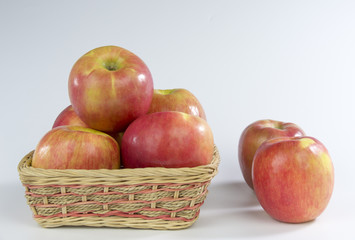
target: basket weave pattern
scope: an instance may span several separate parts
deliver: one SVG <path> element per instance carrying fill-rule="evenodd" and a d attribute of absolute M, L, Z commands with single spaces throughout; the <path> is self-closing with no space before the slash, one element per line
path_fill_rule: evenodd
<path fill-rule="evenodd" d="M 64 170 L 40 169 L 31 167 L 33 152 L 25 156 L 19 164 L 18 169 L 22 183 L 25 187 L 27 203 L 30 207 L 37 222 L 44 227 L 55 227 L 68 225 L 73 226 L 98 226 L 144 228 L 159 229 L 178 229 L 188 227 L 194 223 L 199 215 L 200 208 L 206 198 L 208 186 L 212 178 L 216 175 L 219 162 L 219 154 L 216 147 L 211 164 L 192 168 L 177 168 L 173 169 L 159 168 L 126 169 L 112 170 L 103 169 L 99 170 Z"/>

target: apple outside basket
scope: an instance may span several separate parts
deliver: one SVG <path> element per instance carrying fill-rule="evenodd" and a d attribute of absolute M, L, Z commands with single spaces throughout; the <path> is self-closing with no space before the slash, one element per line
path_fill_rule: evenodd
<path fill-rule="evenodd" d="M 18 169 L 20 179 L 25 188 L 25 194 L 28 204 L 33 212 L 34 218 L 42 227 L 79 226 L 130 228 L 155 229 L 182 229 L 191 226 L 198 218 L 201 206 L 207 195 L 207 189 L 212 179 L 217 173 L 220 157 L 216 146 L 211 164 L 189 168 L 142 168 L 109 170 L 105 169 L 95 170 L 76 170 L 72 169 L 60 170 L 33 168 L 31 162 L 34 151 L 30 152 L 19 162 Z"/>

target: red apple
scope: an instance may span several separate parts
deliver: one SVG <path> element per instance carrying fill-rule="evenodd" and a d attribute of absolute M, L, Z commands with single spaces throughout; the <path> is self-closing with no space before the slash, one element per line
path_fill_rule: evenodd
<path fill-rule="evenodd" d="M 172 89 L 164 90 L 154 89 L 153 99 L 148 112 L 149 113 L 168 111 L 178 111 L 190 114 L 196 116 L 198 116 L 206 120 L 205 113 L 202 106 L 196 97 L 189 91 L 185 89 Z"/>
<path fill-rule="evenodd" d="M 174 168 L 185 167 L 192 167 L 209 164 L 212 160 L 214 149 L 214 143 L 211 129 L 205 120 L 199 117 L 176 111 L 162 112 L 149 114 L 141 117 L 136 120 L 128 127 L 123 136 L 122 143 L 122 160 L 124 167 L 129 168 L 158 167 Z"/>
<path fill-rule="evenodd" d="M 106 46 L 91 50 L 80 58 L 74 65 L 69 76 L 69 96 L 74 110 L 83 121 L 91 128 L 106 132 L 117 132 L 122 131 L 134 120 L 138 117 L 147 113 L 153 96 L 153 82 L 151 74 L 148 68 L 142 60 L 130 51 L 116 46 Z"/>
<path fill-rule="evenodd" d="M 296 223 L 306 222 L 315 219 L 323 212 L 327 205 L 332 194 L 334 182 L 334 171 L 331 159 L 327 150 L 323 144 L 315 138 L 309 137 L 298 137 L 294 138 L 286 138 L 272 139 L 265 142 L 260 146 L 255 155 L 252 169 L 254 189 L 257 197 L 261 205 L 269 215 L 278 220 L 283 222 Z"/>
<path fill-rule="evenodd" d="M 59 126 L 51 130 L 41 139 L 36 148 L 33 157 L 32 166 L 37 168 L 54 169 L 117 169 L 120 165 L 120 153 L 118 144 L 112 137 L 104 133 L 91 129 L 78 126 Z"/>
<path fill-rule="evenodd" d="M 244 178 L 249 187 L 253 189 L 252 177 L 251 172 L 254 155 L 259 146 L 265 141 L 269 139 L 280 137 L 292 137 L 303 136 L 304 134 L 303 130 L 298 126 L 296 124 L 283 122 L 274 120 L 259 120 L 247 126 L 241 135 L 239 142 L 238 151 L 238 155 L 240 167 Z"/>
<path fill-rule="evenodd" d="M 57 117 L 52 127 L 53 128 L 60 126 L 69 125 L 80 126 L 84 127 L 88 127 L 88 125 L 81 120 L 77 114 L 76 114 L 71 105 L 70 105 L 62 111 Z"/>

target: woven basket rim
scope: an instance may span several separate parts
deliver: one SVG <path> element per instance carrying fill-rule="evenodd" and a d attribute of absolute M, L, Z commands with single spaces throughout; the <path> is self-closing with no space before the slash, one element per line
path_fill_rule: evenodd
<path fill-rule="evenodd" d="M 27 184 L 32 185 L 66 184 L 78 184 L 85 185 L 86 182 L 88 185 L 97 184 L 104 184 L 108 185 L 127 184 L 154 183 L 180 183 L 203 182 L 211 180 L 217 173 L 217 169 L 220 162 L 219 152 L 215 144 L 213 158 L 210 164 L 193 167 L 174 168 L 154 167 L 127 169 L 129 168 L 115 169 L 81 170 L 82 169 L 47 169 L 35 168 L 31 166 L 31 162 L 34 150 L 27 154 L 18 164 L 18 170 L 21 182 L 25 185 Z"/>

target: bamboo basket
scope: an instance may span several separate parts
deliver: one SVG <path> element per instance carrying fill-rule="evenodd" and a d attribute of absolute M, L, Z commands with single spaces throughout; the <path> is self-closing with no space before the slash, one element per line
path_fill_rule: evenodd
<path fill-rule="evenodd" d="M 220 159 L 218 150 L 216 146 L 211 164 L 190 168 L 144 168 L 109 170 L 105 169 L 95 170 L 77 170 L 71 169 L 61 170 L 43 169 L 30 167 L 34 150 L 28 154 L 19 162 L 18 169 L 20 179 L 25 189 L 25 196 L 28 204 L 33 213 L 34 219 L 43 227 L 78 226 L 129 228 L 156 229 L 182 229 L 191 226 L 197 219 L 202 205 L 207 195 L 207 188 L 216 174 Z"/>

